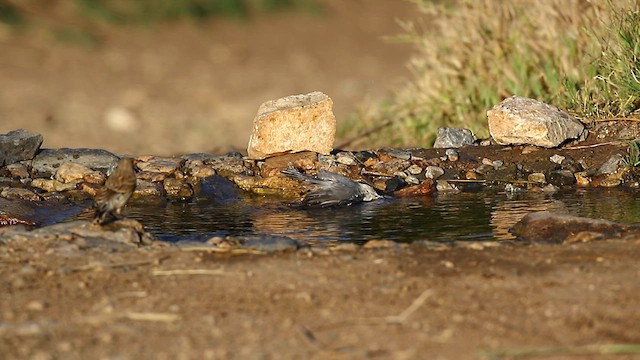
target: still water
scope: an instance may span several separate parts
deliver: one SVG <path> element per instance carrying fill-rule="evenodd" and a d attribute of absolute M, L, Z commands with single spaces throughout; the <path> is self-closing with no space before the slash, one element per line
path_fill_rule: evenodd
<path fill-rule="evenodd" d="M 577 189 L 553 193 L 527 192 L 513 194 L 486 191 L 474 192 L 442 193 L 423 199 L 400 199 L 391 197 L 369 203 L 334 209 L 301 209 L 290 205 L 281 199 L 242 195 L 229 188 L 221 190 L 217 188 L 209 191 L 203 191 L 200 196 L 189 202 L 134 202 L 127 208 L 126 215 L 136 219 L 159 238 L 168 241 L 190 240 L 195 241 L 204 241 L 214 236 L 259 234 L 287 236 L 302 241 L 348 241 L 361 242 L 374 239 L 382 239 L 404 242 L 419 240 L 442 241 L 461 241 L 511 240 L 515 238 L 508 230 L 528 212 L 545 211 L 595 218 L 602 218 L 625 223 L 640 223 L 640 192 L 628 189 Z"/>

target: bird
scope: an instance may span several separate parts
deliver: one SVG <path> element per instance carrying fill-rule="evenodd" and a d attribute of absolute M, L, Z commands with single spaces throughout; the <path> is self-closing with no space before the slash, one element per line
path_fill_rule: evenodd
<path fill-rule="evenodd" d="M 122 157 L 119 160 L 114 172 L 108 177 L 103 188 L 98 191 L 94 199 L 96 211 L 95 213 L 94 222 L 102 225 L 118 218 L 121 213 L 122 209 L 131 197 L 136 187 L 136 176 L 134 168 L 133 159 L 128 157 Z"/>
<path fill-rule="evenodd" d="M 322 169 L 318 170 L 316 176 L 311 176 L 303 174 L 294 168 L 280 171 L 285 175 L 293 179 L 300 181 L 311 188 L 305 195 L 301 203 L 304 207 L 326 207 L 347 206 L 363 202 L 367 202 L 382 198 L 370 185 L 354 181 L 344 176 Z"/>

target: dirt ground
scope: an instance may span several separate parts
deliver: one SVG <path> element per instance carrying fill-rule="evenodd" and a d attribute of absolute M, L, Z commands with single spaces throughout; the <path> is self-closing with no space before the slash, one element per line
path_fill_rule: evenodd
<path fill-rule="evenodd" d="M 151 27 L 98 27 L 102 42 L 98 47 L 55 41 L 49 29 L 66 24 L 61 16 L 50 16 L 43 29 L 15 34 L 0 27 L 0 76 L 3 90 L 0 94 L 0 134 L 19 128 L 42 133 L 48 148 L 71 147 L 103 148 L 116 153 L 168 155 L 196 152 L 223 152 L 232 149 L 246 150 L 254 116 L 262 102 L 289 95 L 321 91 L 333 98 L 336 118 L 340 124 L 357 109 L 371 102 L 378 103 L 410 75 L 406 65 L 412 52 L 412 45 L 392 43 L 382 38 L 403 33 L 397 20 L 416 19 L 416 5 L 400 0 L 322 0 L 326 10 L 322 13 L 288 12 L 271 15 L 260 15 L 249 21 L 218 19 L 203 24 L 185 23 L 162 24 Z M 56 14 L 56 8 L 47 11 Z"/>
<path fill-rule="evenodd" d="M 611 344 L 639 344 L 640 238 L 572 244 L 512 244 L 434 249 L 418 245 L 363 248 L 345 246 L 332 250 L 307 250 L 265 255 L 228 255 L 160 247 L 120 250 L 99 247 L 83 249 L 72 237 L 67 245 L 44 240 L 0 245 L 0 359 L 472 359 L 515 358 L 532 348 L 547 359 L 638 359 L 640 355 L 601 355 Z M 57 44 L 41 34 L 0 34 L 0 64 L 3 91 L 0 95 L 0 133 L 21 127 L 44 134 L 45 147 L 92 147 L 118 152 L 164 154 L 217 151 L 245 146 L 254 113 L 263 100 L 320 89 L 332 97 L 340 121 L 364 99 L 381 99 L 407 72 L 405 66 L 411 47 L 381 42 L 380 36 L 400 32 L 394 19 L 415 16 L 413 5 L 397 0 L 359 1 L 332 0 L 329 18 L 289 13 L 244 24 L 225 19 L 202 27 L 181 24 L 134 32 L 108 29 L 103 47 L 91 48 Z"/>
<path fill-rule="evenodd" d="M 479 359 L 482 351 L 522 351 L 526 349 L 553 350 L 557 354 L 544 359 L 568 359 L 567 351 L 584 351 L 580 359 L 635 359 L 640 355 L 594 355 L 594 346 L 640 342 L 640 314 L 637 310 L 640 291 L 640 238 L 569 245 L 510 245 L 470 249 L 431 250 L 416 245 L 403 249 L 387 248 L 313 252 L 303 251 L 273 255 L 226 255 L 162 249 L 124 252 L 93 251 L 81 257 L 59 256 L 34 242 L 8 252 L 0 248 L 0 351 L 5 359 L 377 359 Z"/>

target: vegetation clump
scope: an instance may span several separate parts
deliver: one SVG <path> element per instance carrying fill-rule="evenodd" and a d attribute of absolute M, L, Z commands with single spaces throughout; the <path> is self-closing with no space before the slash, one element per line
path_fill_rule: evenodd
<path fill-rule="evenodd" d="M 360 132 L 365 128 L 374 128 L 381 123 L 390 124 L 384 130 L 373 132 L 367 140 L 384 145 L 431 146 L 438 127 L 466 127 L 481 137 L 487 136 L 486 111 L 505 98 L 513 95 L 529 97 L 551 104 L 571 113 L 587 123 L 601 119 L 636 118 L 640 104 L 640 2 L 636 0 L 617 1 L 547 0 L 502 1 L 498 0 L 462 0 L 454 2 L 436 2 L 429 0 L 413 0 L 424 15 L 424 23 L 404 23 L 405 34 L 394 39 L 413 42 L 418 49 L 409 64 L 413 77 L 406 87 L 398 91 L 394 98 L 371 115 L 361 116 L 346 125 L 347 132 Z"/>

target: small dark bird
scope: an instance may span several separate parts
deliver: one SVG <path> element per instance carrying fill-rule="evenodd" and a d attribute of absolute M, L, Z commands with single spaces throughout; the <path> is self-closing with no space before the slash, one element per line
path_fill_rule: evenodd
<path fill-rule="evenodd" d="M 382 198 L 370 185 L 354 181 L 344 176 L 322 169 L 318 170 L 316 176 L 310 176 L 302 174 L 296 169 L 291 169 L 283 170 L 282 173 L 293 179 L 301 181 L 312 189 L 305 195 L 302 201 L 302 205 L 309 207 L 320 207 L 347 206 L 358 203 L 371 201 Z"/>
<path fill-rule="evenodd" d="M 122 209 L 130 198 L 135 190 L 136 184 L 136 177 L 132 158 L 124 157 L 119 160 L 115 170 L 107 179 L 103 188 L 99 190 L 95 197 L 95 204 L 96 210 L 94 222 L 102 225 L 117 218 L 121 213 Z"/>

